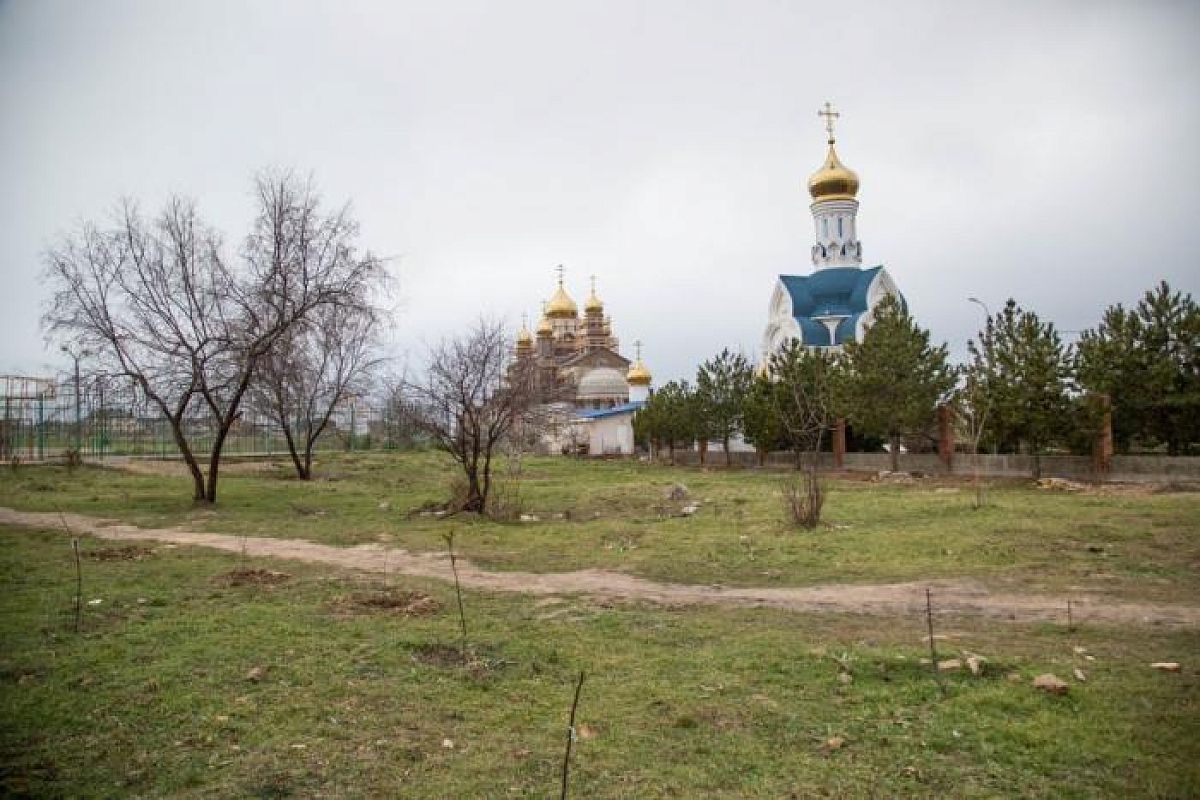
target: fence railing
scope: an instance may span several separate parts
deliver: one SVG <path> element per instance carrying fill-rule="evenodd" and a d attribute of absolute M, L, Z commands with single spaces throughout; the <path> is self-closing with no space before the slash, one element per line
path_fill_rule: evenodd
<path fill-rule="evenodd" d="M 15 384 L 0 382 L 0 458 L 4 460 L 36 461 L 61 458 L 68 450 L 77 450 L 81 456 L 95 458 L 113 455 L 136 455 L 169 458 L 179 454 L 169 422 L 154 407 L 129 388 L 93 381 L 79 387 L 78 395 L 73 381 L 58 382 L 42 381 L 37 391 L 30 391 L 27 384 L 19 391 L 10 390 Z M 411 445 L 411 439 L 387 408 L 358 401 L 339 408 L 315 446 L 319 450 L 395 449 Z M 282 426 L 271 417 L 247 404 L 223 444 L 223 454 L 284 453 L 288 451 Z M 211 418 L 199 415 L 185 419 L 183 427 L 191 448 L 200 455 L 210 453 L 216 434 Z"/>

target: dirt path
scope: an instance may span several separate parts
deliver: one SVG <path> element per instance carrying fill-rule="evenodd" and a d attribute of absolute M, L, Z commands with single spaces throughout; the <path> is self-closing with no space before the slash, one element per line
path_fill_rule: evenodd
<path fill-rule="evenodd" d="M 889 615 L 918 613 L 924 609 L 926 587 L 934 590 L 938 612 L 1023 621 L 1061 620 L 1064 612 L 1062 597 L 996 593 L 971 580 L 938 580 L 925 583 L 843 584 L 788 588 L 752 587 L 741 588 L 661 583 L 611 571 L 591 570 L 557 573 L 489 572 L 459 558 L 459 576 L 465 586 L 479 590 L 539 595 L 578 594 L 667 605 L 718 605 L 748 607 L 759 606 L 809 612 L 820 611 Z M 63 515 L 72 531 L 111 540 L 150 540 L 239 552 L 245 547 L 247 554 L 442 580 L 454 580 L 448 557 L 439 553 L 415 553 L 373 545 L 341 548 L 301 540 L 251 537 L 170 529 L 144 529 L 70 513 Z M 1200 627 L 1200 606 L 1132 603 L 1087 596 L 1072 598 L 1077 621 L 1195 628 Z M 0 524 L 45 529 L 62 527 L 57 513 L 22 512 L 0 507 Z"/>

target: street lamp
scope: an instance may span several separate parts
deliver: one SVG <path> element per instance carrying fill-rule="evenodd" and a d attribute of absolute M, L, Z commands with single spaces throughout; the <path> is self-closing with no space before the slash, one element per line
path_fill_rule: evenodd
<path fill-rule="evenodd" d="M 968 301 L 978 305 L 983 309 L 988 319 L 990 319 L 991 315 L 990 310 L 986 303 L 979 299 L 975 297 L 967 297 Z"/>

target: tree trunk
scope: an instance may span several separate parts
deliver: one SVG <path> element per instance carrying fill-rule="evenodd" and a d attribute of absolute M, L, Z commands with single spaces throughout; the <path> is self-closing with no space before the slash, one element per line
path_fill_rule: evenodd
<path fill-rule="evenodd" d="M 704 439 L 699 439 L 697 443 L 699 455 L 699 462 L 702 467 L 706 464 L 707 448 L 708 442 Z"/>
<path fill-rule="evenodd" d="M 204 475 L 194 455 L 188 446 L 182 430 L 182 419 L 167 417 L 172 430 L 172 434 L 178 448 L 183 457 L 193 481 L 193 503 L 198 504 L 206 503 L 205 480 Z"/>
<path fill-rule="evenodd" d="M 890 437 L 890 450 L 891 472 L 899 472 L 899 456 L 900 444 L 898 436 L 894 435 Z"/>
<path fill-rule="evenodd" d="M 475 513 L 482 513 L 484 509 L 485 498 L 480 485 L 477 468 L 468 468 L 466 471 L 468 486 L 467 487 L 467 495 L 463 502 L 462 510 Z"/>
<path fill-rule="evenodd" d="M 1040 447 L 1034 446 L 1031 450 L 1031 454 L 1033 458 L 1032 465 L 1033 480 L 1037 481 L 1040 480 L 1042 475 L 1040 457 Z"/>
<path fill-rule="evenodd" d="M 214 441 L 209 461 L 209 470 L 205 498 L 208 504 L 216 503 L 221 451 L 227 430 L 227 428 L 219 431 Z"/>
<path fill-rule="evenodd" d="M 669 461 L 672 466 L 676 465 L 675 464 L 675 453 L 674 442 L 672 439 L 669 443 Z"/>
<path fill-rule="evenodd" d="M 302 462 L 300 456 L 296 447 L 293 435 L 289 426 L 285 424 L 283 430 L 287 447 L 291 458 L 298 475 L 301 480 L 306 480 L 310 477 L 306 472 L 305 466 Z"/>
<path fill-rule="evenodd" d="M 731 457 L 729 439 L 727 436 L 723 441 L 724 452 L 725 456 L 725 463 L 726 467 L 731 467 Z"/>
<path fill-rule="evenodd" d="M 490 466 L 491 454 L 491 447 L 489 446 L 484 457 L 484 467 L 483 471 L 484 475 L 482 483 L 480 495 L 481 494 L 480 513 L 486 512 L 486 504 L 490 494 L 491 482 Z"/>
<path fill-rule="evenodd" d="M 759 445 L 756 449 L 758 459 L 758 463 L 759 467 L 763 467 L 766 463 L 767 453 L 767 448 Z"/>

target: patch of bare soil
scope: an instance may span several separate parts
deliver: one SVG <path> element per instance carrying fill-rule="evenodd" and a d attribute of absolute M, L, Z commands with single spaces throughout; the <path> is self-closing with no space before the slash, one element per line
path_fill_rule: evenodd
<path fill-rule="evenodd" d="M 452 668 L 464 665 L 463 655 L 457 647 L 440 643 L 429 643 L 416 646 L 412 652 L 412 660 L 425 665 L 440 668 Z M 470 663 L 471 653 L 467 652 L 467 663 Z"/>
<path fill-rule="evenodd" d="M 644 602 L 668 606 L 713 605 L 774 608 L 806 612 L 844 612 L 884 615 L 919 615 L 925 609 L 925 589 L 932 589 L 939 613 L 1019 621 L 1061 621 L 1064 607 L 1062 597 L 996 590 L 969 579 L 883 584 L 835 584 L 805 587 L 730 587 L 661 583 L 618 572 L 593 570 L 558 573 L 488 572 L 459 557 L 458 574 L 463 586 L 472 589 L 539 596 L 578 594 L 614 601 Z M 142 541 L 149 540 L 212 548 L 228 552 L 338 566 L 379 574 L 400 574 L 449 582 L 455 578 L 449 558 L 443 553 L 412 553 L 371 544 L 344 548 L 300 540 L 261 538 L 173 529 L 144 529 L 75 514 L 64 514 L 69 528 L 108 540 Z M 1076 622 L 1200 628 L 1200 605 L 1119 601 L 1102 595 L 1083 595 L 1073 598 Z M 60 515 L 47 512 L 22 512 L 0 507 L 0 524 L 50 530 L 60 527 Z"/>
<path fill-rule="evenodd" d="M 410 617 L 421 617 L 438 613 L 442 605 L 432 596 L 416 591 L 406 591 L 390 588 L 376 591 L 362 592 L 339 596 L 333 599 L 332 604 L 338 610 L 352 612 L 363 612 L 390 613 Z"/>
<path fill-rule="evenodd" d="M 249 585 L 268 586 L 282 584 L 291 578 L 290 573 L 260 568 L 239 568 L 219 576 L 221 580 L 232 586 L 245 586 Z"/>
<path fill-rule="evenodd" d="M 476 681 L 484 682 L 514 662 L 493 658 L 468 646 L 465 654 L 458 647 L 442 643 L 429 643 L 416 646 L 412 649 L 412 659 L 418 663 L 439 669 L 463 669 L 469 677 Z"/>
<path fill-rule="evenodd" d="M 156 552 L 154 549 L 135 545 L 128 545 L 119 547 L 109 547 L 84 552 L 84 557 L 93 560 L 101 562 L 122 561 L 139 561 L 154 556 Z"/>

